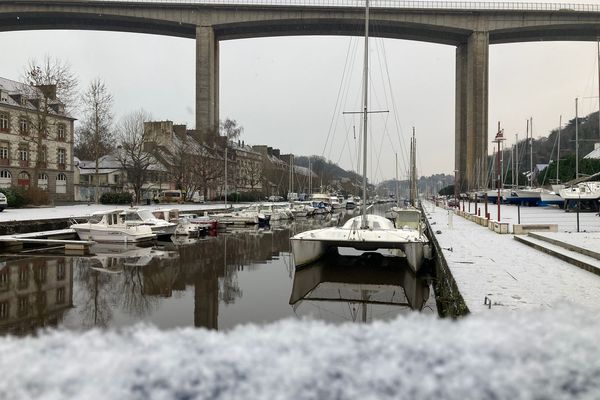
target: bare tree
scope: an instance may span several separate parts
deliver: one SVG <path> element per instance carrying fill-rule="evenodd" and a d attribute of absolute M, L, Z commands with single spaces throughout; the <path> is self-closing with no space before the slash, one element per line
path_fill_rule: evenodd
<path fill-rule="evenodd" d="M 176 185 L 177 189 L 184 191 L 186 194 L 186 200 L 191 200 L 194 193 L 198 190 L 199 184 L 194 168 L 195 158 L 201 155 L 200 144 L 191 136 L 185 134 L 183 137 L 179 136 L 175 138 L 174 145 L 169 154 L 166 158 L 169 165 L 169 172 Z"/>
<path fill-rule="evenodd" d="M 224 174 L 223 161 L 224 160 L 219 154 L 216 147 L 211 147 L 204 145 L 200 145 L 197 151 L 192 159 L 191 168 L 194 174 L 198 188 L 202 189 L 205 200 L 208 199 L 208 193 L 209 189 L 215 189 L 218 187 L 220 179 Z"/>
<path fill-rule="evenodd" d="M 23 129 L 23 140 L 32 143 L 35 147 L 36 157 L 34 165 L 34 175 L 31 183 L 33 187 L 37 188 L 40 169 L 45 168 L 46 156 L 44 141 L 48 136 L 52 127 L 56 122 L 50 117 L 54 114 L 63 116 L 68 114 L 74 103 L 73 99 L 78 84 L 76 76 L 72 73 L 68 64 L 56 59 L 46 56 L 40 64 L 35 60 L 30 60 L 24 71 L 23 76 L 25 84 L 22 88 L 23 104 L 26 104 L 27 116 Z"/>
<path fill-rule="evenodd" d="M 112 110 L 113 102 L 113 98 L 105 84 L 99 77 L 91 82 L 81 98 L 84 109 L 84 117 L 80 132 L 78 145 L 88 148 L 87 152 L 92 155 L 95 162 L 95 202 L 98 202 L 99 178 L 99 158 L 113 150 L 113 139 L 111 129 L 113 118 Z"/>
<path fill-rule="evenodd" d="M 121 147 L 118 152 L 118 157 L 127 175 L 127 179 L 133 189 L 135 194 L 136 202 L 140 202 L 143 184 L 147 181 L 149 167 L 156 163 L 155 157 L 144 149 L 144 144 L 151 139 L 146 137 L 144 127 L 144 122 L 152 120 L 150 114 L 143 110 L 139 110 L 124 117 L 117 126 L 117 130 Z"/>
<path fill-rule="evenodd" d="M 236 122 L 238 121 L 227 118 L 225 121 L 221 121 L 220 125 L 220 129 L 223 136 L 226 136 L 228 140 L 234 140 L 238 139 L 241 135 L 243 131 L 243 127 Z"/>

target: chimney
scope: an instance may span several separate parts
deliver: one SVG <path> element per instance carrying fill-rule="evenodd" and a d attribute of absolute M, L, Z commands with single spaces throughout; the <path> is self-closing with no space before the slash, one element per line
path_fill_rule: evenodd
<path fill-rule="evenodd" d="M 596 150 L 600 148 L 600 143 L 595 143 L 594 146 L 594 150 Z"/>
<path fill-rule="evenodd" d="M 280 157 L 280 149 L 273 149 L 273 155 L 278 158 Z"/>
<path fill-rule="evenodd" d="M 243 139 L 242 142 L 242 147 L 245 147 L 245 144 Z"/>
<path fill-rule="evenodd" d="M 44 96 L 52 100 L 56 100 L 57 89 L 56 85 L 38 85 L 36 86 L 44 95 Z"/>

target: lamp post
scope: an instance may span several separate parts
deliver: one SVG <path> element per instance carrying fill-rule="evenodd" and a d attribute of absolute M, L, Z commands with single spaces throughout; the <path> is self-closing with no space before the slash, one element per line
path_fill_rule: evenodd
<path fill-rule="evenodd" d="M 498 154 L 496 158 L 497 162 L 497 177 L 496 181 L 497 191 L 497 219 L 499 223 L 501 220 L 501 206 L 500 202 L 501 194 L 501 179 L 500 154 L 501 144 L 505 139 L 503 136 L 503 131 L 500 127 L 500 122 L 498 122 L 498 131 L 493 142 L 498 144 Z"/>
<path fill-rule="evenodd" d="M 458 198 L 458 182 L 457 175 L 459 171 L 460 170 L 456 169 L 454 171 L 455 178 L 454 183 L 455 207 L 459 207 Z"/>

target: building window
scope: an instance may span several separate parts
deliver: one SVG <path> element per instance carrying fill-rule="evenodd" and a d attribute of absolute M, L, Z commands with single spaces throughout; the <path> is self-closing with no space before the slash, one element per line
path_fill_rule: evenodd
<path fill-rule="evenodd" d="M 27 119 L 22 117 L 22 118 L 19 119 L 19 130 L 21 134 L 27 135 L 29 131 L 29 124 Z"/>
<path fill-rule="evenodd" d="M 34 272 L 34 278 L 36 283 L 42 283 L 40 284 L 46 283 L 47 279 L 47 273 L 46 266 L 44 265 L 40 265 L 35 267 Z"/>
<path fill-rule="evenodd" d="M 29 300 L 28 296 L 20 296 L 22 297 L 18 297 L 18 307 L 17 311 L 19 316 L 25 316 L 28 314 L 29 310 Z"/>
<path fill-rule="evenodd" d="M 7 143 L 0 143 L 0 165 L 9 165 L 10 161 L 9 156 L 9 147 Z"/>
<path fill-rule="evenodd" d="M 9 287 L 10 277 L 9 273 L 10 271 L 9 267 L 4 267 L 0 272 L 0 291 L 3 290 L 7 290 Z"/>
<path fill-rule="evenodd" d="M 30 184 L 30 176 L 26 171 L 22 171 L 20 174 L 19 172 L 17 184 L 22 187 L 24 188 L 28 188 Z"/>
<path fill-rule="evenodd" d="M 65 301 L 65 288 L 63 287 L 59 287 L 56 291 L 56 304 L 63 304 Z"/>
<path fill-rule="evenodd" d="M 0 188 L 9 188 L 12 184 L 12 177 L 10 171 L 6 170 L 0 170 Z"/>
<path fill-rule="evenodd" d="M 57 127 L 57 139 L 61 141 L 65 141 L 66 139 L 66 132 L 65 125 L 63 124 L 59 124 Z"/>
<path fill-rule="evenodd" d="M 0 320 L 5 320 L 9 318 L 10 305 L 8 301 L 2 301 L 4 302 L 0 302 Z"/>
<path fill-rule="evenodd" d="M 59 166 L 60 165 L 62 165 L 62 168 L 64 168 L 66 161 L 66 149 L 62 148 L 58 148 L 58 155 L 57 157 Z"/>
<path fill-rule="evenodd" d="M 64 280 L 66 275 L 65 274 L 65 265 L 63 262 L 59 262 L 57 265 L 57 272 L 56 279 L 59 281 Z"/>
<path fill-rule="evenodd" d="M 27 266 L 22 266 L 19 268 L 18 281 L 18 287 L 21 289 L 27 288 L 29 284 L 29 267 Z"/>
<path fill-rule="evenodd" d="M 60 194 L 64 194 L 67 193 L 67 176 L 61 172 L 60 174 L 56 175 L 56 193 Z"/>
<path fill-rule="evenodd" d="M 0 131 L 4 132 L 8 132 L 9 130 L 9 114 L 7 113 L 0 113 Z"/>
<path fill-rule="evenodd" d="M 27 148 L 25 148 L 21 147 L 20 149 L 19 147 L 19 160 L 22 161 L 28 161 L 28 152 Z"/>
<path fill-rule="evenodd" d="M 45 173 L 43 172 L 38 174 L 38 188 L 42 190 L 47 190 L 48 188 L 48 175 Z"/>

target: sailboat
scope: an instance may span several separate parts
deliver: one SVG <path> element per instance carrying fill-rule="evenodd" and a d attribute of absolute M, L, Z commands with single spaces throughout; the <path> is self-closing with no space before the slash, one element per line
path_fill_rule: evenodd
<path fill-rule="evenodd" d="M 413 271 L 419 270 L 424 260 L 425 253 L 428 248 L 422 240 L 422 236 L 418 230 L 410 229 L 397 229 L 391 221 L 384 217 L 371 214 L 367 215 L 367 206 L 362 208 L 362 216 L 350 218 L 342 227 L 333 227 L 307 231 L 296 235 L 291 238 L 291 244 L 292 252 L 296 266 L 307 265 L 320 259 L 330 252 L 335 251 L 339 248 L 353 248 L 360 251 L 374 251 L 380 249 L 401 249 L 406 256 L 409 265 Z M 369 85 L 368 76 L 369 14 L 369 0 L 366 0 L 365 15 L 365 31 L 363 93 L 363 179 L 362 184 L 363 198 L 366 206 L 367 200 L 367 169 L 368 93 Z"/>

